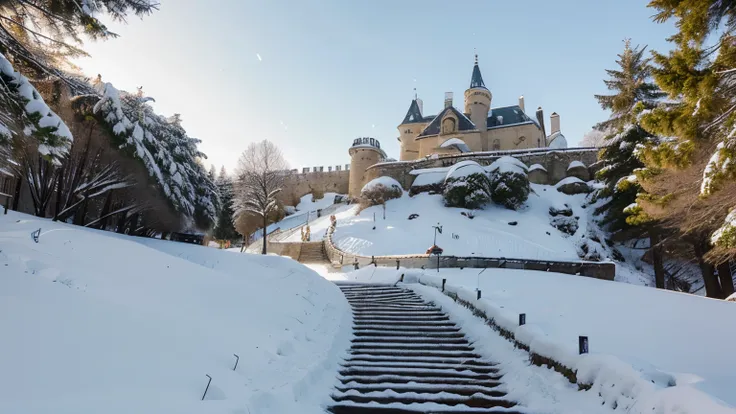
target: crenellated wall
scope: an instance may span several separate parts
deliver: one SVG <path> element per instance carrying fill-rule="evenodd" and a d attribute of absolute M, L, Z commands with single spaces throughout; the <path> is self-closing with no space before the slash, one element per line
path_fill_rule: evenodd
<path fill-rule="evenodd" d="M 387 176 L 394 178 L 408 191 L 416 175 L 409 174 L 413 170 L 427 168 L 446 167 L 465 160 L 473 160 L 482 165 L 488 165 L 502 156 L 512 156 L 523 162 L 528 166 L 535 164 L 540 164 L 546 169 L 549 183 L 555 184 L 567 176 L 567 169 L 572 161 L 580 161 L 591 169 L 591 174 L 595 172 L 593 166 L 598 160 L 598 148 L 575 148 L 551 150 L 547 148 L 511 151 L 481 152 L 445 155 L 413 161 L 403 161 L 379 163 L 368 167 L 366 173 L 372 177 Z"/>
<path fill-rule="evenodd" d="M 286 204 L 290 206 L 294 199 L 316 191 L 319 192 L 333 192 L 341 194 L 348 194 L 350 170 L 343 169 L 338 171 L 330 171 L 299 173 L 290 174 L 287 178 L 280 198 Z"/>

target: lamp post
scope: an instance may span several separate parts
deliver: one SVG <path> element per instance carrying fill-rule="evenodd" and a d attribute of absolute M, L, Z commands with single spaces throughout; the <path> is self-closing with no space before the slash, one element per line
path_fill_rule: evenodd
<path fill-rule="evenodd" d="M 436 246 L 436 239 L 437 233 L 442 234 L 442 226 L 438 222 L 436 226 L 432 226 L 434 229 L 435 230 L 434 235 L 434 239 L 433 246 Z"/>

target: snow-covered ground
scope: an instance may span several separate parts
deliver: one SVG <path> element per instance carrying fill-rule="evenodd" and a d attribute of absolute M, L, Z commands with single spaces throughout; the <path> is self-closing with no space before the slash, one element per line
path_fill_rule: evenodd
<path fill-rule="evenodd" d="M 586 195 L 566 195 L 556 191 L 554 187 L 531 184 L 535 193 L 530 194 L 526 207 L 519 211 L 509 210 L 491 203 L 481 210 L 474 210 L 475 218 L 471 220 L 461 214 L 465 209 L 444 207 L 442 195 L 419 194 L 411 197 L 405 194 L 402 198 L 388 201 L 386 205 L 386 217 L 384 221 L 382 205 L 364 209 L 359 215 L 338 220 L 338 225 L 333 237 L 336 246 L 345 251 L 368 256 L 375 255 L 422 254 L 432 245 L 435 225 L 442 224 L 443 232 L 437 235 L 437 245 L 444 249 L 444 255 L 499 257 L 553 260 L 579 260 L 575 244 L 587 231 L 587 222 L 588 211 L 582 207 Z M 566 202 L 573 211 L 573 216 L 580 216 L 579 227 L 575 234 L 568 236 L 550 225 L 549 207 L 562 207 Z M 417 218 L 409 220 L 410 214 L 419 214 Z"/>
<path fill-rule="evenodd" d="M 0 280 L 0 413 L 235 413 L 322 412 L 321 404 L 327 403 L 340 356 L 349 345 L 351 324 L 349 308 L 341 292 L 332 284 L 296 262 L 279 257 L 242 254 L 181 243 L 130 237 L 65 225 L 12 212 L 0 218 Z M 200 401 L 208 380 L 206 373 L 213 378 L 205 401 Z M 39 244 L 33 243 L 31 232 L 41 227 Z M 241 358 L 234 372 L 235 353 Z"/>
<path fill-rule="evenodd" d="M 501 325 L 505 325 L 534 350 L 578 369 L 579 375 L 595 382 L 594 390 L 601 392 L 608 407 L 615 402 L 626 413 L 736 413 L 724 405 L 736 406 L 736 364 L 731 357 L 736 339 L 736 331 L 729 328 L 736 319 L 736 304 L 680 293 L 557 273 L 504 269 L 488 269 L 479 275 L 481 269 L 401 270 L 369 266 L 340 276 L 344 280 L 380 283 L 395 283 L 403 272 L 407 282 L 419 280 L 440 286 L 443 278 L 447 279 L 447 286 L 475 302 L 477 286 L 482 292 L 481 306 Z M 577 356 L 579 335 L 589 336 L 591 354 L 587 357 Z M 527 326 L 518 329 L 518 313 L 526 313 Z M 425 294 L 435 288 L 419 289 Z"/>
<path fill-rule="evenodd" d="M 334 204 L 335 196 L 345 196 L 337 193 L 330 192 L 324 193 L 323 198 L 317 200 L 313 200 L 313 195 L 309 194 L 302 196 L 299 204 L 295 206 L 297 211 L 301 212 L 310 211 L 314 211 L 326 208 Z"/>

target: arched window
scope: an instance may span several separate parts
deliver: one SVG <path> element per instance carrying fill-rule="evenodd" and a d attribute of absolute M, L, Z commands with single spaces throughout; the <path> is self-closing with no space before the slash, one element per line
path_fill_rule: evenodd
<path fill-rule="evenodd" d="M 442 133 L 444 134 L 451 133 L 455 132 L 456 128 L 456 122 L 454 118 L 445 118 L 442 123 Z"/>

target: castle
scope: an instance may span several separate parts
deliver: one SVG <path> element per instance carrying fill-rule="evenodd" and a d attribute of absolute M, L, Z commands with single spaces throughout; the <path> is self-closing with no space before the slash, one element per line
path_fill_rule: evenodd
<path fill-rule="evenodd" d="M 519 98 L 518 105 L 491 107 L 493 95 L 484 83 L 476 54 L 469 87 L 464 93 L 464 107 L 462 112 L 453 105 L 453 92 L 445 93 L 444 108 L 436 115 L 423 115 L 423 101 L 415 95 L 404 118 L 398 126 L 400 147 L 400 161 L 390 160 L 382 149 L 378 140 L 373 138 L 356 138 L 348 151 L 352 161 L 343 169 L 339 165 L 324 172 L 324 167 L 304 168 L 300 174 L 296 174 L 287 187 L 292 188 L 297 197 L 308 193 L 313 190 L 347 193 L 352 198 L 357 197 L 365 183 L 389 171 L 406 170 L 404 163 L 419 166 L 425 160 L 432 164 L 437 164 L 436 160 L 442 159 L 441 164 L 449 162 L 453 159 L 467 159 L 486 158 L 500 151 L 521 150 L 544 152 L 544 148 L 555 149 L 567 149 L 567 142 L 560 129 L 560 116 L 553 112 L 550 117 L 550 134 L 546 133 L 542 107 L 538 108 L 533 118 L 526 114 L 523 95 Z M 402 183 L 411 177 L 395 177 Z"/>

